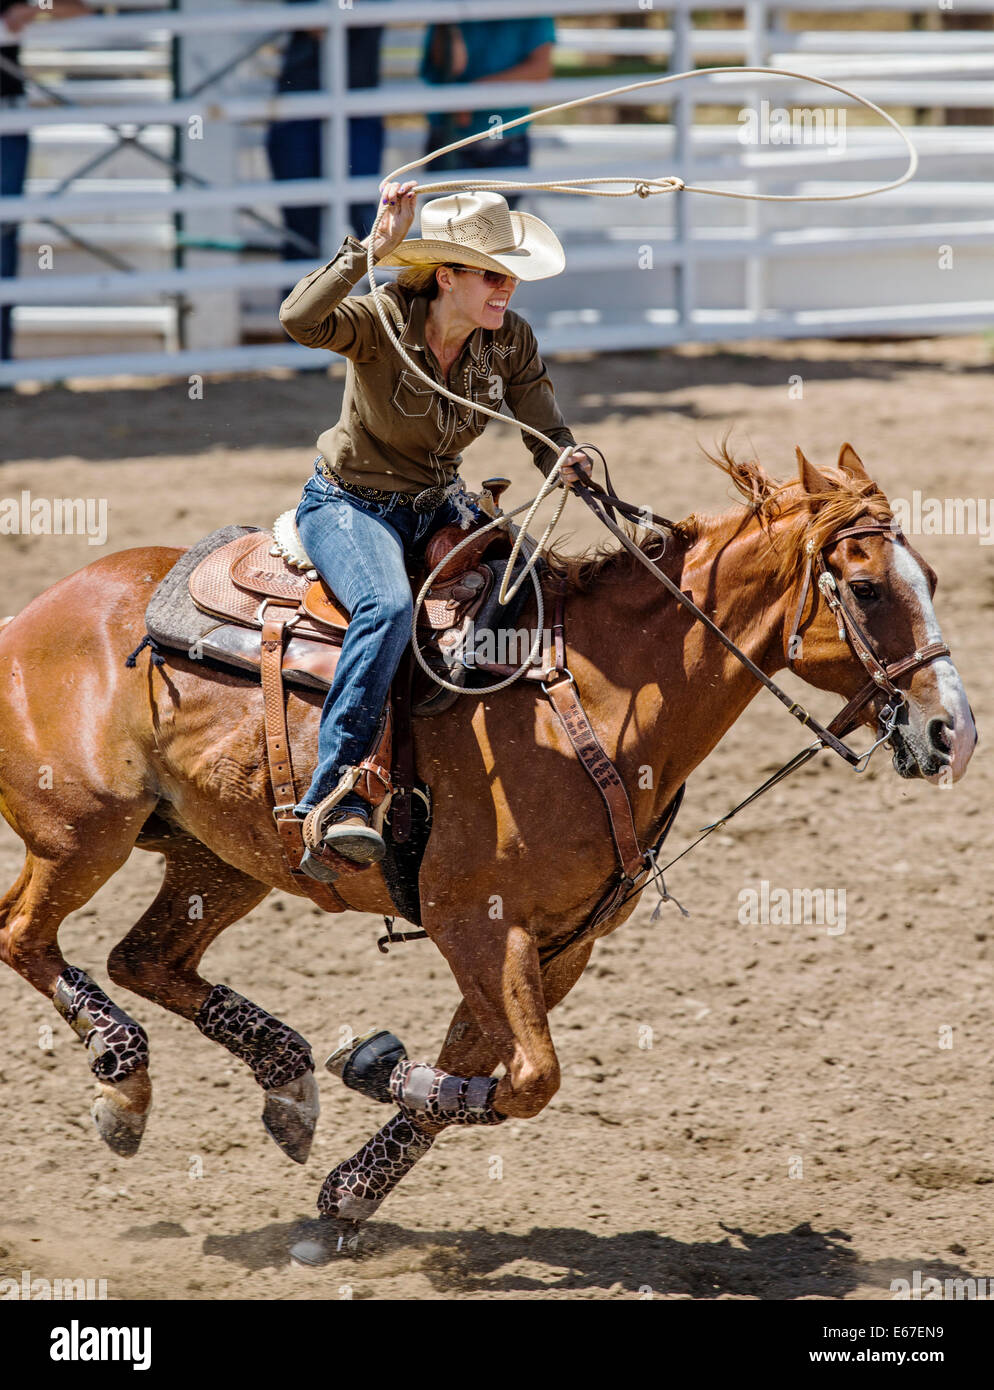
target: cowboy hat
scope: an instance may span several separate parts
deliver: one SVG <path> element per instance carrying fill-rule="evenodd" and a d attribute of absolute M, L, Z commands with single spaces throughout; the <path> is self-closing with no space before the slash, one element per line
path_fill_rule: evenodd
<path fill-rule="evenodd" d="M 377 263 L 386 266 L 411 266 L 452 263 L 509 274 L 524 282 L 558 275 L 565 268 L 565 254 L 557 237 L 550 227 L 536 216 L 511 210 L 504 197 L 494 192 L 481 191 L 456 194 L 426 202 L 421 211 L 421 237 L 406 240 Z"/>

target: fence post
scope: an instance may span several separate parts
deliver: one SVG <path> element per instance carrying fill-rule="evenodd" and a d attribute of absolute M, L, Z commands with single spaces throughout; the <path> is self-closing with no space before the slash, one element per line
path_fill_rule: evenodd
<path fill-rule="evenodd" d="M 675 199 L 674 226 L 676 241 L 682 256 L 676 264 L 676 299 L 682 339 L 686 341 L 695 338 L 694 310 L 696 297 L 695 263 L 691 254 L 692 222 L 692 206 L 689 197 L 677 195 Z M 676 85 L 670 114 L 674 125 L 674 145 L 676 172 L 688 183 L 692 181 L 692 146 L 695 102 L 685 86 Z M 691 46 L 692 12 L 681 2 L 672 10 L 673 42 L 670 65 L 671 72 L 689 71 L 693 65 L 693 55 Z"/>
<path fill-rule="evenodd" d="M 766 66 L 771 50 L 768 28 L 774 17 L 768 13 L 765 0 L 749 0 L 746 6 L 745 19 L 749 37 L 745 66 Z M 766 256 L 758 254 L 745 257 L 744 265 L 744 306 L 755 328 L 759 331 L 766 300 Z M 745 227 L 759 242 L 766 229 L 765 205 L 758 201 L 745 202 Z M 750 89 L 748 99 L 758 114 L 762 98 L 761 83 Z M 754 179 L 749 182 L 749 191 L 759 191 L 759 181 Z"/>

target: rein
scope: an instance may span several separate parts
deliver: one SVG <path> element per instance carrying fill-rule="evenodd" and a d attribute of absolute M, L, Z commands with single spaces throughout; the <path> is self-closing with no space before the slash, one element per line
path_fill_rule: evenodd
<path fill-rule="evenodd" d="M 638 510 L 592 482 L 577 488 L 578 495 L 591 511 L 694 618 L 709 630 L 737 660 L 781 702 L 789 713 L 818 737 L 814 752 L 825 746 L 838 754 L 858 772 L 864 769 L 871 753 L 892 734 L 900 708 L 906 703 L 904 693 L 895 685 L 895 678 L 914 672 L 951 651 L 944 643 L 934 642 L 901 659 L 888 663 L 876 656 L 872 642 L 844 600 L 825 556 L 844 538 L 874 534 L 903 544 L 903 534 L 889 522 L 865 522 L 836 532 L 816 551 L 812 542 L 808 542 L 808 567 L 791 635 L 796 633 L 811 585 L 812 572 L 818 570 L 817 586 L 837 620 L 840 640 L 847 641 L 871 679 L 825 727 L 763 671 L 683 592 L 607 514 L 608 507 L 598 497 L 608 498 L 608 505 L 629 516 Z M 885 732 L 867 753 L 861 754 L 845 743 L 844 738 L 855 726 L 858 715 L 879 690 L 884 690 L 892 701 L 879 712 Z"/>
<path fill-rule="evenodd" d="M 951 653 L 946 644 L 936 641 L 916 650 L 912 655 L 889 662 L 879 657 L 870 638 L 845 601 L 826 556 L 842 539 L 877 534 L 896 543 L 904 543 L 903 533 L 890 522 L 865 521 L 836 531 L 819 547 L 807 541 L 808 566 L 788 638 L 796 636 L 816 572 L 816 589 L 823 594 L 838 624 L 839 640 L 848 644 L 871 678 L 826 727 L 815 719 L 768 676 L 666 575 L 612 519 L 615 509 L 629 519 L 644 522 L 645 511 L 614 494 L 602 453 L 608 487 L 590 481 L 576 485 L 578 494 L 593 513 L 696 620 L 708 629 L 800 722 L 816 734 L 816 741 L 796 754 L 725 815 L 701 831 L 697 838 L 661 867 L 658 855 L 681 803 L 684 787 L 679 788 L 652 846 L 641 855 L 647 878 L 623 873 L 590 918 L 542 960 L 546 963 L 593 933 L 597 926 L 655 881 L 660 898 L 650 919 L 655 921 L 664 902 L 674 902 L 683 916 L 690 914 L 666 889 L 664 874 L 705 839 L 827 747 L 839 754 L 857 772 L 864 770 L 875 750 L 890 739 L 907 698 L 894 682 Z M 881 733 L 867 752 L 860 754 L 843 740 L 856 724 L 858 715 L 879 690 L 889 697 L 878 716 Z M 652 513 L 652 522 L 672 530 L 672 523 Z M 547 694 L 556 687 L 552 681 L 542 684 Z M 572 682 L 572 675 L 565 669 L 562 674 Z"/>

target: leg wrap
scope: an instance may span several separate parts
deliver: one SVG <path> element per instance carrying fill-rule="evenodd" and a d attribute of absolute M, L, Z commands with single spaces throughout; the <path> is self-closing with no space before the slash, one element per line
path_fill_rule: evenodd
<path fill-rule="evenodd" d="M 491 1077 L 460 1078 L 425 1064 L 404 1060 L 397 1063 L 390 1076 L 389 1090 L 402 1109 L 363 1148 L 329 1174 L 319 1194 L 318 1207 L 322 1216 L 357 1221 L 367 1220 L 434 1142 L 434 1135 L 425 1132 L 420 1122 L 428 1122 L 433 1126 L 499 1124 L 507 1118 L 493 1109 L 492 1100 L 498 1079 Z"/>
<path fill-rule="evenodd" d="M 431 1147 L 434 1140 L 412 1124 L 408 1116 L 402 1113 L 395 1116 L 352 1157 L 341 1164 L 328 1175 L 319 1194 L 318 1207 L 322 1216 L 361 1221 L 368 1219 L 399 1182 Z"/>
<path fill-rule="evenodd" d="M 263 1089 L 270 1090 L 287 1084 L 314 1067 L 310 1046 L 300 1034 L 226 986 L 219 984 L 214 986 L 194 1020 L 198 1029 L 208 1038 L 219 1043 L 250 1067 Z"/>
<path fill-rule="evenodd" d="M 496 1125 L 507 1119 L 493 1109 L 493 1098 L 498 1082 L 492 1077 L 465 1078 L 451 1075 L 438 1068 L 404 1059 L 396 1064 L 390 1079 L 390 1092 L 394 1099 L 413 1120 L 424 1119 L 445 1125 Z"/>
<path fill-rule="evenodd" d="M 140 1068 L 148 1065 L 149 1057 L 148 1039 L 144 1029 L 115 1004 L 86 973 L 69 965 L 56 982 L 53 1000 L 56 1009 L 65 1019 L 86 1048 L 91 1070 L 99 1079 L 112 1082 L 121 1081 Z"/>

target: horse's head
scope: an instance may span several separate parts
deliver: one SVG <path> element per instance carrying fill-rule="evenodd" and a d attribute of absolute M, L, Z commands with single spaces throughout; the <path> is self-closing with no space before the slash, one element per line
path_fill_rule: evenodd
<path fill-rule="evenodd" d="M 784 637 L 787 664 L 812 685 L 852 699 L 882 667 L 890 672 L 860 711 L 859 722 L 872 724 L 888 706 L 898 710 L 890 741 L 895 769 L 905 778 L 921 776 L 932 782 L 957 781 L 965 772 L 978 736 L 961 679 L 949 655 L 927 656 L 943 643 L 932 600 L 936 587 L 936 574 L 899 531 L 884 493 L 870 478 L 852 447 L 844 444 L 834 471 L 820 472 L 798 449 L 799 481 L 776 493 L 773 515 L 781 517 L 796 555 L 796 582 Z M 780 528 L 771 516 L 771 539 Z"/>

